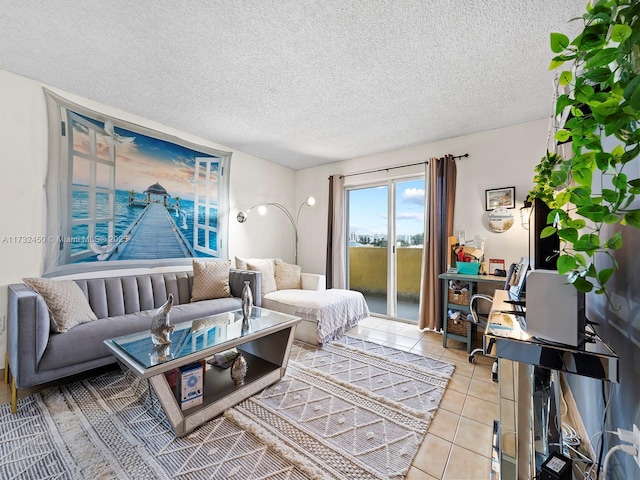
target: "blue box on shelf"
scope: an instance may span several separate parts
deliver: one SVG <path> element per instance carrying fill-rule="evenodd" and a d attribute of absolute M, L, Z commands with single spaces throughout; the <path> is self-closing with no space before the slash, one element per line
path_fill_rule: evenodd
<path fill-rule="evenodd" d="M 462 262 L 458 261 L 456 265 L 459 274 L 476 275 L 478 274 L 481 263 L 477 262 Z"/>

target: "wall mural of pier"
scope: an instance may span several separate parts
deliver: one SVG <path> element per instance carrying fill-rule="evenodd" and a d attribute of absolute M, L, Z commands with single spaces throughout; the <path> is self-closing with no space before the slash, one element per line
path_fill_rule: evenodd
<path fill-rule="evenodd" d="M 201 146 L 86 109 L 45 90 L 50 115 L 50 135 L 54 135 L 47 186 L 49 212 L 44 274 L 52 275 L 99 269 L 190 263 L 192 257 L 226 258 L 226 234 L 228 214 L 228 174 L 230 154 Z"/>

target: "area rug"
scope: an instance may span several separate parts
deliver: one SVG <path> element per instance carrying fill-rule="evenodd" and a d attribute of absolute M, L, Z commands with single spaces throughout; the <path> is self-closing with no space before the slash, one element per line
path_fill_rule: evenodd
<path fill-rule="evenodd" d="M 12 415 L 8 404 L 0 406 L 0 479 L 236 479 L 404 479 L 453 372 L 453 365 L 345 336 L 319 349 L 299 342 L 293 346 L 286 376 L 280 381 L 207 423 L 183 438 L 176 438 L 147 383 L 115 370 L 83 381 L 49 389 L 19 400 L 18 414 Z"/>

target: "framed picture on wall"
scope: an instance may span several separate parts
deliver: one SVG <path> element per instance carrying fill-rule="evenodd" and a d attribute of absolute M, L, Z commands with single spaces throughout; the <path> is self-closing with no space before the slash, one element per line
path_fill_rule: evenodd
<path fill-rule="evenodd" d="M 485 190 L 486 211 L 490 211 L 500 207 L 512 209 L 515 208 L 515 187 L 505 187 L 501 188 Z"/>

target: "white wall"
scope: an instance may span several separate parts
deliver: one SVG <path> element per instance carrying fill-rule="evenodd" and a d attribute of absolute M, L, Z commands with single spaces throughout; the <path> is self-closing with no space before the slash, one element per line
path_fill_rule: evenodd
<path fill-rule="evenodd" d="M 45 236 L 45 222 L 46 206 L 44 189 L 48 157 L 46 108 L 42 84 L 0 69 L 0 160 L 2 167 L 0 178 L 0 304 L 0 358 L 4 357 L 6 337 L 7 285 L 18 282 L 24 277 L 42 275 L 43 251 L 41 243 L 11 243 L 14 236 Z M 236 223 L 235 218 L 239 210 L 244 210 L 257 203 L 268 201 L 280 202 L 292 210 L 295 175 L 293 170 L 151 121 L 59 90 L 47 87 L 74 102 L 103 113 L 179 137 L 194 143 L 233 153 L 231 160 L 230 195 L 229 256 L 256 257 L 262 256 L 279 257 L 293 262 L 293 230 L 285 216 L 274 211 L 263 217 L 254 214 L 245 224 Z"/>
<path fill-rule="evenodd" d="M 468 239 L 476 234 L 486 236 L 486 258 L 503 258 L 508 265 L 528 253 L 528 231 L 521 226 L 519 212 L 528 191 L 533 185 L 534 168 L 546 151 L 548 120 L 536 121 L 378 154 L 298 171 L 296 175 L 296 195 L 298 204 L 308 195 L 314 195 L 319 203 L 312 209 L 306 209 L 301 215 L 299 226 L 300 233 L 299 262 L 303 267 L 303 271 L 321 273 L 325 272 L 325 260 L 328 195 L 328 177 L 333 174 L 346 174 L 371 170 L 379 168 L 422 162 L 431 157 L 440 157 L 448 153 L 455 155 L 469 153 L 469 157 L 457 160 L 457 185 L 454 233 L 464 228 Z M 516 221 L 511 229 L 503 233 L 494 233 L 488 226 L 485 208 L 485 189 L 516 187 L 516 209 L 512 210 Z M 351 184 L 367 182 L 384 177 L 385 173 L 349 177 L 345 180 Z M 423 166 L 391 170 L 390 175 L 408 175 L 423 171 Z"/>

